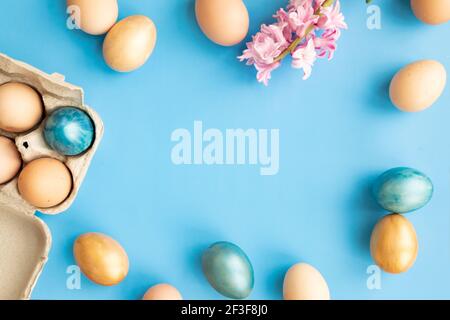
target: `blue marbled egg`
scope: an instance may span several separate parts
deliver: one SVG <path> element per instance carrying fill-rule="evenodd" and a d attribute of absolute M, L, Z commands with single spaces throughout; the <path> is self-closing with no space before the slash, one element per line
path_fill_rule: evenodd
<path fill-rule="evenodd" d="M 407 213 L 418 209 L 426 205 L 431 199 L 433 192 L 433 185 L 430 179 L 424 174 L 414 169 L 403 167 L 390 169 L 379 176 L 374 186 L 373 191 L 375 198 L 379 205 L 388 211 L 395 213 Z"/>
<path fill-rule="evenodd" d="M 93 122 L 87 113 L 77 108 L 71 107 L 63 107 L 52 113 L 46 120 L 44 128 L 44 138 L 48 145 L 53 149 L 63 155 L 72 156 L 80 155 L 92 146 L 93 143 L 95 131 Z"/>
<path fill-rule="evenodd" d="M 203 271 L 207 279 L 213 288 L 226 297 L 234 299 L 243 299 L 249 297 L 254 285 L 254 273 L 253 268 L 249 259 L 242 249 L 233 243 L 225 242 L 217 242 L 209 247 L 204 253 L 202 259 L 202 263 Z"/>

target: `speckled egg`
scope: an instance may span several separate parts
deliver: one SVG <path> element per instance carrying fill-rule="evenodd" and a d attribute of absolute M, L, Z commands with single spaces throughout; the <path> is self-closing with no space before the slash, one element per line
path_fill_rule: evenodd
<path fill-rule="evenodd" d="M 420 60 L 407 65 L 397 72 L 390 83 L 389 92 L 390 98 L 393 104 L 400 110 L 406 112 L 419 112 L 430 108 L 441 96 L 446 86 L 447 78 L 447 74 L 445 66 L 440 62 L 433 60 Z"/>
<path fill-rule="evenodd" d="M 399 167 L 388 170 L 378 177 L 374 185 L 373 190 L 374 196 L 379 205 L 388 211 L 398 213 L 405 213 L 416 210 L 426 205 L 431 199 L 433 192 L 433 185 L 431 181 L 426 175 L 415 169 L 403 167 Z"/>
<path fill-rule="evenodd" d="M 249 297 L 254 285 L 254 273 L 252 265 L 249 259 L 243 250 L 235 244 L 228 242 L 217 242 L 209 247 L 204 253 L 202 259 L 202 265 L 204 274 L 213 288 L 226 297 L 234 299 L 243 299 Z"/>
<path fill-rule="evenodd" d="M 73 185 L 71 172 L 65 164 L 58 160 L 50 158 L 40 158 L 32 161 L 27 164 L 20 173 L 18 180 L 18 190 L 23 199 L 27 201 L 30 204 L 38 208 L 50 208 L 61 204 L 70 194 Z"/>
<path fill-rule="evenodd" d="M 63 155 L 72 156 L 80 155 L 88 149 L 89 149 L 93 142 L 95 132 L 94 125 L 90 117 L 83 111 L 77 108 L 71 107 L 64 107 L 53 112 L 46 120 L 44 130 L 44 136 L 45 140 L 50 147 Z"/>

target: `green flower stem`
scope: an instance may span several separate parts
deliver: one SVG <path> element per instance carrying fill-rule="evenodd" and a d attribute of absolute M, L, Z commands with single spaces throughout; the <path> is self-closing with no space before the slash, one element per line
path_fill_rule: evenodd
<path fill-rule="evenodd" d="M 310 25 L 306 30 L 304 35 L 295 39 L 281 54 L 274 59 L 274 63 L 280 61 L 295 50 L 295 49 L 303 39 L 305 39 L 314 29 L 314 25 Z M 321 7 L 320 7 L 314 12 L 314 16 L 315 15 L 321 16 L 321 8 L 323 8 L 331 6 L 335 1 L 336 0 L 326 0 Z"/>

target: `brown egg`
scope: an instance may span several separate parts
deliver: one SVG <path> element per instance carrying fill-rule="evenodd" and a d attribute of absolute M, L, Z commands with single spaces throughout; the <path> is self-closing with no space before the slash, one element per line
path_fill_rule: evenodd
<path fill-rule="evenodd" d="M 413 11 L 417 18 L 424 22 L 428 24 L 435 25 L 445 23 L 450 20 L 450 0 L 411 0 L 411 6 Z"/>
<path fill-rule="evenodd" d="M 406 112 L 417 112 L 427 109 L 435 103 L 441 95 L 445 88 L 447 77 L 445 67 L 439 62 L 431 60 L 421 60 L 408 65 L 399 71 L 392 80 L 390 86 L 390 97 L 393 104 L 399 109 Z"/>
<path fill-rule="evenodd" d="M 182 300 L 182 297 L 178 290 L 174 287 L 168 284 L 159 284 L 150 288 L 145 294 L 143 298 L 143 300 Z"/>
<path fill-rule="evenodd" d="M 291 267 L 287 272 L 284 279 L 283 288 L 283 294 L 284 300 L 329 300 L 330 298 L 329 288 L 325 280 L 319 271 L 309 264 L 303 263 L 298 263 Z"/>
<path fill-rule="evenodd" d="M 247 9 L 243 1 L 241 0 L 196 0 L 195 9 L 197 21 L 204 34 L 211 40 L 219 45 L 228 46 L 236 45 L 246 37 L 249 27 L 249 17 Z"/>
<path fill-rule="evenodd" d="M 13 179 L 18 173 L 21 167 L 22 163 L 21 156 L 15 144 L 12 140 L 2 136 L 0 136 L 0 184 L 3 184 Z"/>
<path fill-rule="evenodd" d="M 21 83 L 11 82 L 0 86 L 0 129 L 10 132 L 17 133 L 28 131 L 37 125 L 41 120 L 43 116 L 43 104 L 42 99 L 38 92 L 29 86 Z"/>
<path fill-rule="evenodd" d="M 87 233 L 78 237 L 75 241 L 73 251 L 76 262 L 85 276 L 95 283 L 106 286 L 110 286 L 118 284 L 125 278 L 128 273 L 129 267 L 129 263 L 127 254 L 120 244 L 109 236 L 99 233 Z"/>
<path fill-rule="evenodd" d="M 141 15 L 134 15 L 126 18 L 117 23 L 108 33 L 103 44 L 103 53 L 106 63 L 113 69 L 120 72 L 129 72 L 139 68 L 146 62 L 152 53 L 156 44 L 157 34 L 156 28 L 151 19 Z"/>
<path fill-rule="evenodd" d="M 118 5 L 117 0 L 67 0 L 67 7 L 75 6 L 70 11 L 78 26 L 85 32 L 92 35 L 98 35 L 105 34 L 116 23 L 118 16 Z"/>
<path fill-rule="evenodd" d="M 398 214 L 390 214 L 381 219 L 377 224 L 374 229 L 371 236 L 370 246 L 371 254 L 376 264 L 382 269 L 387 272 L 396 274 L 406 272 L 415 262 L 418 252 L 418 243 L 415 230 L 412 224 L 404 217 Z"/>
<path fill-rule="evenodd" d="M 66 165 L 56 159 L 48 158 L 39 158 L 41 159 L 34 160 L 27 164 L 21 172 L 18 181 L 18 189 L 21 195 L 27 202 L 36 207 L 41 208 L 49 208 L 61 204 L 70 194 L 72 187 L 72 177 L 70 172 Z"/>

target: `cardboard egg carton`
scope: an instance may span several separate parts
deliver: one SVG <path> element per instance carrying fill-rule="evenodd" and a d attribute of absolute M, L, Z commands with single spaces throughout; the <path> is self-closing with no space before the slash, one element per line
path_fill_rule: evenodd
<path fill-rule="evenodd" d="M 76 107 L 86 112 L 91 118 L 95 127 L 95 139 L 91 148 L 81 155 L 73 157 L 64 156 L 49 148 L 43 138 L 44 120 L 35 128 L 26 133 L 14 134 L 0 130 L 0 135 L 14 139 L 23 160 L 24 165 L 31 161 L 39 158 L 48 157 L 54 158 L 64 162 L 71 172 L 73 180 L 73 186 L 70 194 L 64 202 L 54 207 L 43 209 L 32 206 L 23 199 L 18 190 L 17 183 L 18 177 L 7 183 L 0 186 L 0 299 L 28 299 L 35 284 L 47 260 L 51 244 L 51 235 L 48 228 L 44 222 L 35 216 L 36 211 L 52 215 L 60 213 L 68 209 L 76 197 L 83 180 L 102 137 L 104 128 L 101 119 L 94 111 L 84 104 L 84 94 L 81 88 L 65 82 L 64 77 L 58 74 L 49 75 L 29 65 L 0 54 L 0 85 L 10 82 L 19 82 L 29 85 L 37 90 L 42 96 L 45 109 L 45 118 L 58 108 L 67 106 Z"/>

